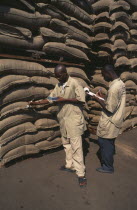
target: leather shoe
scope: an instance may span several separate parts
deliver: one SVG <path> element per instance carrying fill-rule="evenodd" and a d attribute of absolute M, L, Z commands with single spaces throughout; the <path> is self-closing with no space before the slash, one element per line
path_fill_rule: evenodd
<path fill-rule="evenodd" d="M 112 170 L 106 170 L 101 167 L 99 168 L 97 168 L 96 171 L 103 173 L 111 173 L 111 174 L 115 172 Z"/>

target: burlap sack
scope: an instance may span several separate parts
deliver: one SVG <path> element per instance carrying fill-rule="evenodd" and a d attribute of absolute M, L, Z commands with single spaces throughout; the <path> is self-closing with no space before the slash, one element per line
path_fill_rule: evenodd
<path fill-rule="evenodd" d="M 100 33 L 103 32 L 101 33 L 106 32 L 108 33 L 112 27 L 112 25 L 110 23 L 106 22 L 100 22 L 95 24 L 93 29 L 95 34 L 96 34 L 100 32 Z"/>
<path fill-rule="evenodd" d="M 109 12 L 105 11 L 106 12 L 102 12 L 97 15 L 96 14 L 95 20 L 94 18 L 95 23 L 104 22 L 108 22 L 109 24 L 110 21 Z"/>
<path fill-rule="evenodd" d="M 131 129 L 135 126 L 137 125 L 137 117 L 129 119 L 127 119 L 125 120 L 122 126 L 122 132 L 126 130 Z"/>
<path fill-rule="evenodd" d="M 48 26 L 49 23 L 51 19 L 52 18 L 48 15 L 41 15 L 40 13 L 36 12 L 35 14 L 29 13 L 25 11 L 9 7 L 1 6 L 0 5 L 0 9 L 1 23 L 5 23 L 13 25 L 19 26 L 30 29 L 31 30 L 36 30 L 40 28 L 38 27 L 44 27 Z"/>
<path fill-rule="evenodd" d="M 0 114 L 0 119 L 3 119 L 12 115 L 16 115 L 15 114 L 21 111 L 24 111 L 28 109 L 26 108 L 28 104 L 28 102 L 22 101 L 19 102 L 13 103 L 6 106 L 2 108 L 1 107 Z"/>
<path fill-rule="evenodd" d="M 84 43 L 89 44 L 92 42 L 92 38 L 82 31 L 74 27 L 69 25 L 65 22 L 57 19 L 52 19 L 50 23 L 50 28 L 54 31 L 59 32 L 57 33 L 62 33 L 67 35 L 67 37 L 75 40 L 80 41 Z"/>
<path fill-rule="evenodd" d="M 91 19 L 89 14 L 82 9 L 77 6 L 74 4 L 69 0 L 53 0 L 53 2 L 55 5 L 55 6 L 68 15 L 74 17 L 79 20 L 87 24 L 92 24 L 92 19 Z"/>
<path fill-rule="evenodd" d="M 88 25 L 80 21 L 73 17 L 71 17 L 66 21 L 69 25 L 73 26 L 78 29 L 86 33 L 87 34 L 91 35 L 89 36 L 93 35 L 93 25 Z M 93 20 L 93 17 L 92 18 Z"/>
<path fill-rule="evenodd" d="M 45 3 L 38 3 L 37 5 L 38 9 L 37 7 L 38 11 L 42 14 L 45 14 L 51 16 L 53 18 L 55 18 L 65 21 L 68 19 L 69 19 L 69 17 L 58 9 L 56 8 L 58 7 L 54 7 L 54 6 L 50 4 L 46 4 L 46 0 Z"/>
<path fill-rule="evenodd" d="M 50 41 L 57 42 L 63 42 L 64 43 L 66 39 L 66 35 L 59 33 L 57 33 L 52 30 L 47 28 L 41 27 L 40 30 L 41 35 L 44 37 L 46 37 L 46 38 L 50 43 Z"/>
<path fill-rule="evenodd" d="M 22 135 L 24 135 L 30 133 L 36 133 L 37 131 L 36 127 L 30 122 L 26 122 L 26 123 L 21 124 L 17 126 L 11 128 L 7 130 L 4 134 L 0 136 L 0 144 L 3 145 L 7 144 L 8 142 L 12 141 L 17 138 L 21 136 Z"/>
<path fill-rule="evenodd" d="M 0 23 L 0 34 L 3 35 L 7 36 L 8 37 L 12 37 L 22 39 L 31 39 L 32 37 L 32 32 L 28 29 L 20 27 L 17 27 L 6 24 Z"/>
<path fill-rule="evenodd" d="M 112 27 L 110 30 L 111 32 L 115 32 L 116 30 L 116 32 L 123 31 L 129 31 L 129 29 L 128 25 L 120 21 L 116 21 L 118 22 L 115 22 L 114 26 L 113 24 Z"/>
<path fill-rule="evenodd" d="M 33 88 L 35 87 L 25 85 L 25 87 L 21 88 L 12 89 L 12 90 L 5 93 L 4 93 L 0 99 L 0 106 L 2 106 L 12 103 L 22 101 L 38 100 L 41 99 L 46 98 L 49 94 L 50 93 L 49 90 L 43 87 L 37 87 Z"/>
<path fill-rule="evenodd" d="M 129 16 L 126 12 L 122 11 L 119 11 L 121 12 L 116 12 L 112 14 L 110 18 L 113 23 L 117 22 L 118 21 L 125 23 L 129 28 L 132 26 L 132 21 L 130 15 Z"/>
<path fill-rule="evenodd" d="M 11 0 L 13 1 L 5 0 L 1 0 L 1 4 L 7 6 L 11 6 L 12 8 L 16 8 L 22 10 L 28 11 L 29 12 L 33 12 L 34 13 L 35 12 L 35 8 L 36 6 L 34 2 L 30 0 L 29 1 L 27 0 Z"/>
<path fill-rule="evenodd" d="M 32 83 L 29 77 L 21 75 L 8 75 L 6 76 L 5 76 L 1 78 L 0 87 L 0 94 L 3 94 L 4 92 L 12 89 L 12 87 L 15 87 L 23 85 L 30 84 Z"/>
<path fill-rule="evenodd" d="M 23 145 L 25 146 L 21 146 L 10 151 L 5 155 L 1 161 L 2 166 L 3 165 L 14 159 L 25 156 L 25 155 L 36 154 L 40 151 L 38 148 L 33 145 Z"/>
<path fill-rule="evenodd" d="M 36 119 L 34 118 L 35 116 L 27 114 L 18 114 L 18 115 L 7 117 L 7 118 L 0 121 L 0 134 L 2 134 L 7 131 L 7 130 L 11 128 L 19 125 L 26 122 L 32 122 Z"/>
<path fill-rule="evenodd" d="M 49 76 L 49 72 L 45 67 L 38 63 L 25 61 L 18 60 L 12 59 L 0 59 L 0 75 L 13 74 L 22 75 L 33 76 L 37 75 L 38 76 Z"/>
<path fill-rule="evenodd" d="M 115 65 L 116 68 L 123 66 L 127 66 L 125 67 L 130 66 L 130 61 L 127 57 L 123 56 L 121 57 L 120 57 L 116 60 Z"/>
<path fill-rule="evenodd" d="M 49 89 L 53 89 L 58 82 L 58 80 L 56 78 L 52 77 L 49 78 L 45 77 L 38 76 L 34 76 L 30 78 L 33 84 L 45 87 Z"/>
<path fill-rule="evenodd" d="M 127 71 L 123 72 L 120 76 L 120 77 L 124 82 L 128 80 L 132 80 L 133 81 L 137 84 L 137 73 L 135 72 L 128 72 Z"/>
<path fill-rule="evenodd" d="M 99 1 L 98 1 L 93 4 L 92 3 L 93 10 L 95 14 L 98 14 L 105 11 L 109 11 L 109 8 L 110 6 L 113 2 L 113 0 L 101 0 Z"/>
<path fill-rule="evenodd" d="M 111 39 L 112 42 L 115 42 L 115 40 L 120 39 L 125 40 L 123 41 L 127 42 L 131 40 L 131 33 L 130 35 L 129 31 L 123 31 L 125 30 L 121 31 L 117 32 L 119 31 L 114 31 L 110 34 L 112 34 Z"/>
<path fill-rule="evenodd" d="M 6 49 L 8 45 L 8 48 L 16 48 L 21 49 L 19 48 L 30 50 L 41 50 L 45 43 L 45 42 L 42 36 L 37 36 L 32 39 L 27 40 L 23 39 L 20 39 L 6 35 L 0 35 L 0 42 L 1 46 L 5 47 Z"/>
<path fill-rule="evenodd" d="M 50 42 L 46 44 L 45 44 L 43 48 L 43 51 L 49 56 L 51 56 L 53 53 L 57 59 L 58 58 L 62 57 L 66 60 L 70 59 L 80 61 L 89 61 L 89 60 L 85 53 L 78 49 L 71 47 L 69 47 L 62 43 Z"/>
<path fill-rule="evenodd" d="M 114 13 L 114 12 L 119 11 L 126 11 L 126 12 L 130 10 L 130 6 L 126 1 L 120 0 L 115 2 L 111 4 L 110 5 L 110 11 Z"/>
<path fill-rule="evenodd" d="M 41 150 L 46 150 L 56 148 L 62 145 L 62 142 L 60 137 L 58 137 L 56 138 L 51 141 L 43 141 L 39 143 L 37 143 L 35 144 L 36 148 L 40 149 Z"/>
<path fill-rule="evenodd" d="M 35 123 L 34 125 L 35 125 L 37 129 L 47 129 L 59 127 L 59 123 L 58 123 L 57 119 L 53 119 L 43 118 L 42 119 L 38 119 Z"/>
<path fill-rule="evenodd" d="M 37 142 L 46 141 L 46 140 L 48 141 L 60 136 L 60 132 L 58 129 L 57 131 L 49 130 L 50 131 L 46 130 L 48 131 L 40 131 L 34 134 L 26 134 L 19 137 L 15 139 L 7 144 L 2 146 L 0 152 L 0 158 L 1 158 L 8 152 L 12 150 L 21 146 L 26 145 L 33 144 Z"/>

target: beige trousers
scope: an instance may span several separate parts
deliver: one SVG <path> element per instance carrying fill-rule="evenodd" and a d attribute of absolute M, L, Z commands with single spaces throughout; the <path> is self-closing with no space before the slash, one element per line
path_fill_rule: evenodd
<path fill-rule="evenodd" d="M 85 174 L 85 167 L 83 157 L 82 139 L 82 137 L 81 136 L 73 138 L 68 138 L 62 137 L 62 141 L 66 155 L 66 165 L 64 165 L 68 168 L 71 168 L 76 170 L 76 171 L 77 176 L 84 176 Z"/>

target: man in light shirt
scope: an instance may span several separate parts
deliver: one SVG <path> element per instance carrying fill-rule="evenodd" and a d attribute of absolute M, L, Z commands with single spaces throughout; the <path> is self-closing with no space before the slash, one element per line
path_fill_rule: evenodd
<path fill-rule="evenodd" d="M 102 165 L 101 167 L 96 169 L 98 172 L 107 173 L 112 173 L 114 172 L 113 161 L 114 163 L 113 157 L 115 150 L 115 140 L 118 135 L 119 135 L 122 125 L 124 117 L 125 106 L 126 100 L 126 92 L 124 83 L 121 80 L 117 75 L 114 69 L 113 65 L 106 65 L 102 71 L 102 75 L 106 81 L 110 82 L 107 97 L 105 103 L 104 101 L 99 99 L 98 97 L 94 96 L 93 97 L 102 107 L 103 108 L 102 112 L 97 129 L 98 143 L 99 141 L 101 156 L 101 161 Z M 100 91 L 98 94 L 101 97 L 103 97 Z"/>
<path fill-rule="evenodd" d="M 39 101 L 31 102 L 28 104 L 33 105 L 39 104 L 54 103 L 55 99 L 55 102 L 59 106 L 59 110 L 57 116 L 60 125 L 60 129 L 62 137 L 62 141 L 64 148 L 66 156 L 66 164 L 60 168 L 61 170 L 71 172 L 76 172 L 78 179 L 80 187 L 86 186 L 85 169 L 85 167 L 83 157 L 82 140 L 82 136 L 85 130 L 86 130 L 86 126 L 83 114 L 83 106 L 85 102 L 85 93 L 83 88 L 78 82 L 78 81 L 70 77 L 67 72 L 66 67 L 63 65 L 58 65 L 55 69 L 55 76 L 58 80 L 59 82 L 51 93 L 47 99 Z"/>

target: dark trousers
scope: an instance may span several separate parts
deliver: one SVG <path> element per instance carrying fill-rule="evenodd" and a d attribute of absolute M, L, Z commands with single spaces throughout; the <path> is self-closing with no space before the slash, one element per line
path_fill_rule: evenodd
<path fill-rule="evenodd" d="M 113 139 L 109 139 L 98 137 L 98 141 L 100 146 L 101 159 L 101 163 L 104 170 L 114 171 L 112 170 L 114 170 L 113 166 L 113 162 L 114 162 L 113 156 L 115 152 L 115 138 Z"/>

